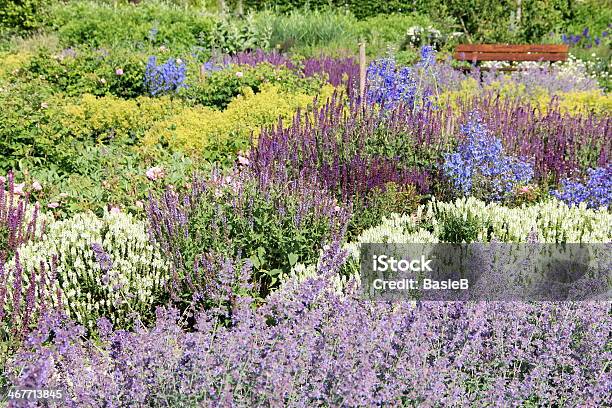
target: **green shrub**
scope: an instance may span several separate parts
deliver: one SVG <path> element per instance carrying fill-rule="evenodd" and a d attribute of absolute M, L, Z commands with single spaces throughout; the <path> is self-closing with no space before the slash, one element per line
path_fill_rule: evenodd
<path fill-rule="evenodd" d="M 124 213 L 114 213 L 105 213 L 101 219 L 91 213 L 82 213 L 64 221 L 57 221 L 48 226 L 45 235 L 41 241 L 25 245 L 19 251 L 25 280 L 34 269 L 39 277 L 41 272 L 41 263 L 45 266 L 46 278 L 54 305 L 58 304 L 58 292 L 63 306 L 70 317 L 89 329 L 95 329 L 98 317 L 106 316 L 116 325 L 126 328 L 130 328 L 137 319 L 147 323 L 152 320 L 155 307 L 164 301 L 166 294 L 164 286 L 169 274 L 168 265 L 156 247 L 150 243 L 145 224 Z M 51 279 L 51 262 L 55 255 L 57 260 L 57 277 L 55 281 Z M 97 254 L 96 244 L 101 245 Z"/>
<path fill-rule="evenodd" d="M 140 46 L 163 46 L 173 49 L 178 48 L 187 49 L 198 43 L 198 38 L 212 32 L 215 26 L 215 17 L 204 15 L 193 9 L 180 8 L 161 2 L 150 2 L 146 1 L 141 4 L 120 4 L 116 7 L 95 2 L 72 2 L 68 4 L 59 3 L 51 10 L 50 25 L 58 31 L 61 43 L 65 46 L 75 46 L 83 44 L 87 44 L 93 47 Z"/>
<path fill-rule="evenodd" d="M 43 50 L 30 58 L 28 62 L 19 72 L 19 78 L 24 81 L 36 79 L 45 81 L 53 86 L 57 92 L 63 92 L 70 96 L 75 96 L 87 93 L 99 96 L 110 94 L 121 97 L 130 98 L 144 94 L 143 81 L 144 76 L 146 55 L 121 49 L 108 50 L 84 48 L 70 48 L 56 54 Z"/>
<path fill-rule="evenodd" d="M 3 4 L 0 8 L 0 31 L 3 29 L 13 33 L 22 33 L 32 31 L 42 27 L 44 14 L 48 5 L 50 4 L 50 0 L 3 0 Z"/>
<path fill-rule="evenodd" d="M 253 278 L 262 296 L 277 285 L 279 273 L 288 273 L 297 262 L 309 264 L 317 260 L 321 244 L 330 240 L 332 232 L 341 227 L 341 208 L 329 215 L 328 207 L 334 205 L 332 199 L 316 188 L 309 187 L 289 188 L 285 186 L 269 185 L 264 193 L 259 183 L 237 174 L 224 177 L 216 174 L 203 186 L 201 180 L 196 181 L 199 187 L 190 196 L 189 204 L 185 204 L 170 192 L 153 203 L 150 213 L 150 222 L 156 238 L 164 249 L 168 257 L 172 257 L 180 279 L 192 275 L 199 259 L 208 255 L 220 255 L 226 259 L 250 259 L 253 265 Z M 193 293 L 185 291 L 180 294 L 187 303 L 191 300 Z M 180 214 L 178 220 L 180 224 L 173 224 L 177 221 L 176 214 Z"/>
<path fill-rule="evenodd" d="M 383 189 L 377 188 L 370 192 L 367 198 L 361 203 L 355 207 L 353 215 L 349 223 L 348 234 L 349 239 L 359 234 L 365 230 L 379 224 L 386 215 L 393 213 L 412 213 L 419 206 L 420 197 L 413 186 L 399 186 L 394 183 L 388 183 Z"/>
<path fill-rule="evenodd" d="M 208 72 L 202 77 L 190 82 L 188 87 L 183 94 L 184 98 L 191 103 L 224 110 L 233 99 L 243 93 L 244 88 L 250 88 L 254 93 L 258 93 L 271 84 L 277 86 L 283 91 L 294 93 L 303 92 L 310 94 L 316 93 L 323 84 L 322 79 L 316 77 L 302 78 L 287 68 L 274 66 L 263 63 L 254 67 L 246 65 L 237 65 L 217 71 Z"/>

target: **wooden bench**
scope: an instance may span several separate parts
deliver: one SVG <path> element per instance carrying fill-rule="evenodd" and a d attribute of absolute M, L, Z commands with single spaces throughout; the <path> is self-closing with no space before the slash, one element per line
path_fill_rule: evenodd
<path fill-rule="evenodd" d="M 550 62 L 561 61 L 566 61 L 568 57 L 569 45 L 515 45 L 493 44 L 461 44 L 456 47 L 454 55 L 455 59 L 461 61 L 477 62 L 484 61 L 509 61 L 513 62 L 522 61 L 546 61 Z M 506 68 L 506 70 L 514 70 L 511 68 Z"/>

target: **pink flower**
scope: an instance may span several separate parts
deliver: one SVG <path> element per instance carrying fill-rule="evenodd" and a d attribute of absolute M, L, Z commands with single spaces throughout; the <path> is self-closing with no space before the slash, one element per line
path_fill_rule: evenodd
<path fill-rule="evenodd" d="M 124 74 L 124 73 L 123 69 L 119 68 L 117 68 L 115 72 L 116 74 L 116 75 L 120 76 Z"/>
<path fill-rule="evenodd" d="M 148 178 L 153 181 L 164 178 L 165 176 L 165 172 L 163 168 L 158 166 L 154 166 L 147 170 L 146 173 L 147 178 Z"/>
<path fill-rule="evenodd" d="M 59 207 L 60 204 L 56 202 L 52 202 L 47 205 L 48 208 L 54 209 L 58 207 Z"/>
<path fill-rule="evenodd" d="M 21 183 L 19 184 L 14 184 L 14 194 L 18 195 L 22 195 L 24 194 L 23 190 L 25 186 L 25 183 Z"/>
<path fill-rule="evenodd" d="M 113 214 L 119 214 L 121 211 L 119 207 L 113 206 L 112 208 L 111 206 L 110 213 Z"/>
<path fill-rule="evenodd" d="M 237 73 L 236 71 L 236 75 L 238 78 L 242 78 L 243 76 L 243 72 L 239 71 Z"/>
<path fill-rule="evenodd" d="M 247 166 L 250 163 L 248 159 L 247 158 L 240 155 L 239 154 L 238 159 L 239 164 Z"/>
<path fill-rule="evenodd" d="M 32 188 L 36 191 L 41 191 L 43 189 L 41 184 L 37 181 L 35 180 L 32 184 Z"/>
<path fill-rule="evenodd" d="M 523 186 L 519 188 L 519 192 L 522 193 L 529 193 L 531 190 L 530 186 Z"/>
<path fill-rule="evenodd" d="M 137 200 L 135 203 L 136 207 L 139 207 L 137 208 L 143 209 L 144 207 L 144 205 L 142 201 L 141 200 Z"/>
<path fill-rule="evenodd" d="M 0 183 L 5 183 L 6 181 L 6 177 L 2 176 L 0 176 Z"/>

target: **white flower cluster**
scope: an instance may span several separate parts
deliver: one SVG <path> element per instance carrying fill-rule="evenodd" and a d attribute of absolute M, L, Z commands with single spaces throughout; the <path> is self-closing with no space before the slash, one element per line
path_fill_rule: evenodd
<path fill-rule="evenodd" d="M 487 203 L 472 197 L 448 203 L 432 201 L 425 206 L 420 206 L 412 216 L 394 214 L 383 220 L 382 224 L 364 231 L 354 242 L 347 244 L 350 254 L 359 259 L 358 247 L 360 243 L 436 243 L 440 235 L 444 220 L 451 218 L 458 220 L 476 220 L 479 226 L 477 241 L 486 241 L 493 239 L 503 242 L 526 242 L 529 238 L 543 243 L 606 243 L 612 240 L 612 214 L 605 210 L 588 209 L 585 205 L 570 207 L 564 203 L 553 199 L 542 203 L 511 208 L 495 203 Z M 422 225 L 428 225 L 427 230 Z"/>
<path fill-rule="evenodd" d="M 411 215 L 391 214 L 383 220 L 381 224 L 364 231 L 353 241 L 344 245 L 349 254 L 345 270 L 349 275 L 334 277 L 333 286 L 338 293 L 342 293 L 350 282 L 355 282 L 358 287 L 360 283 L 359 269 L 360 245 L 367 243 L 438 243 L 444 220 L 451 218 L 461 221 L 476 220 L 478 227 L 477 240 L 484 242 L 493 239 L 503 242 L 527 242 L 531 240 L 544 243 L 609 243 L 612 239 L 612 214 L 605 210 L 588 209 L 583 205 L 576 207 L 568 207 L 565 203 L 555 200 L 551 200 L 533 205 L 525 205 L 515 208 L 510 208 L 494 203 L 488 204 L 475 198 L 471 197 L 447 203 L 433 201 L 420 207 Z M 280 275 L 281 286 L 293 282 L 301 282 L 318 276 L 317 267 L 312 265 L 297 264 L 289 274 Z"/>
<path fill-rule="evenodd" d="M 578 86 L 582 84 L 586 85 L 599 79 L 605 79 L 609 77 L 609 71 L 598 71 L 596 67 L 602 65 L 602 60 L 593 55 L 593 60 L 583 60 L 569 54 L 567 61 L 546 62 L 530 61 L 523 61 L 513 66 L 520 71 L 513 74 L 518 77 L 522 75 L 529 75 L 535 71 L 545 71 L 554 72 L 555 79 L 561 83 L 566 82 L 574 83 Z M 513 64 L 507 61 L 483 61 L 481 66 L 491 69 L 500 69 L 509 67 Z"/>
<path fill-rule="evenodd" d="M 481 227 L 479 231 L 477 240 L 486 242 L 488 236 L 502 242 L 525 242 L 530 238 L 543 243 L 606 243 L 612 240 L 612 214 L 605 210 L 587 209 L 585 205 L 570 207 L 564 203 L 556 200 L 551 200 L 533 205 L 525 205 L 514 208 L 510 208 L 494 203 L 487 204 L 477 199 L 471 197 L 466 199 L 459 199 L 451 203 L 430 202 L 424 210 L 424 221 L 432 225 L 434 235 L 438 236 L 442 226 L 440 219 L 447 219 L 451 216 L 461 220 L 476 219 Z"/>
<path fill-rule="evenodd" d="M 289 282 L 293 282 L 294 284 L 298 284 L 307 280 L 316 278 L 320 276 L 317 269 L 317 264 L 306 265 L 301 263 L 297 263 L 288 274 L 282 274 L 278 277 L 282 287 Z M 334 291 L 339 294 L 343 293 L 349 283 L 356 279 L 357 285 L 359 281 L 359 275 L 352 275 L 349 277 L 338 274 L 332 277 L 331 282 L 331 286 Z"/>
<path fill-rule="evenodd" d="M 169 266 L 156 246 L 150 242 L 145 223 L 136 220 L 130 215 L 119 212 L 107 212 L 101 219 L 91 212 L 78 214 L 68 220 L 55 222 L 48 226 L 42 240 L 25 245 L 18 251 L 26 280 L 33 268 L 40 272 L 42 261 L 54 304 L 59 304 L 56 292 L 59 287 L 62 305 L 72 318 L 89 328 L 94 328 L 97 318 L 105 316 L 115 324 L 128 325 L 138 318 L 146 319 L 152 310 L 151 305 L 158 303 L 165 293 L 165 283 L 169 275 Z M 55 282 L 50 282 L 52 257 L 57 256 L 57 276 Z M 94 245 L 99 245 L 100 254 L 95 254 Z M 37 273 L 37 280 L 42 275 Z"/>

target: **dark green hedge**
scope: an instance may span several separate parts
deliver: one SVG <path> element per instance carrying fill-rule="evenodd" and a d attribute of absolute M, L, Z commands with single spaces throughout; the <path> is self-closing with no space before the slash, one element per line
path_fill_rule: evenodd
<path fill-rule="evenodd" d="M 449 17 L 454 20 L 458 30 L 466 32 L 473 42 L 492 41 L 507 42 L 525 41 L 530 42 L 541 41 L 543 37 L 552 31 L 564 31 L 573 26 L 582 25 L 596 29 L 602 13 L 610 15 L 612 9 L 605 0 L 522 0 L 522 17 L 519 25 L 516 20 L 517 0 L 243 0 L 245 8 L 256 9 L 270 8 L 281 12 L 285 12 L 306 7 L 312 8 L 339 7 L 346 8 L 358 18 L 363 19 L 379 14 L 418 12 L 447 22 Z"/>

